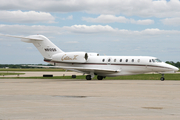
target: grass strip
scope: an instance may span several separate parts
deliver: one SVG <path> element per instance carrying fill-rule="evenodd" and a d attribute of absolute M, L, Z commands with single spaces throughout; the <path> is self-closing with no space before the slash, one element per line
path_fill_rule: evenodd
<path fill-rule="evenodd" d="M 26 73 L 0 73 L 0 76 L 7 75 L 22 75 Z"/>
<path fill-rule="evenodd" d="M 107 77 L 104 79 L 102 80 L 160 80 L 161 76 L 161 74 L 142 74 L 138 75 L 134 75 L 124 76 L 111 77 Z M 87 76 L 78 76 L 75 78 L 70 77 L 72 76 L 55 76 L 53 77 L 0 77 L 0 79 L 84 79 L 85 81 L 86 77 Z M 165 80 L 180 80 L 180 74 L 165 74 Z M 93 80 L 97 80 L 97 76 L 96 75 L 93 79 Z"/>

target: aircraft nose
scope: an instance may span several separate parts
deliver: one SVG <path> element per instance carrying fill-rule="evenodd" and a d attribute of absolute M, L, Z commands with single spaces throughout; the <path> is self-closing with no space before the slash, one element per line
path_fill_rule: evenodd
<path fill-rule="evenodd" d="M 174 66 L 170 67 L 174 70 L 173 71 L 177 72 L 178 70 L 179 72 L 179 68 L 178 68 Z"/>
<path fill-rule="evenodd" d="M 179 71 L 179 68 L 175 67 L 174 70 L 175 71 Z"/>
<path fill-rule="evenodd" d="M 166 64 L 168 68 L 169 68 L 175 72 L 179 71 L 179 68 L 176 67 L 172 65 Z"/>

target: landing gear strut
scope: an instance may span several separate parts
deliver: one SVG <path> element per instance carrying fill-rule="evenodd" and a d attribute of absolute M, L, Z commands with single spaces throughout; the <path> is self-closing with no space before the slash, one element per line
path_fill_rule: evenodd
<path fill-rule="evenodd" d="M 92 80 L 90 79 L 94 78 L 94 72 L 92 71 L 89 73 L 91 74 L 86 76 L 86 80 Z"/>
<path fill-rule="evenodd" d="M 160 79 L 162 81 L 164 81 L 165 80 L 164 75 L 163 73 L 162 76 Z"/>

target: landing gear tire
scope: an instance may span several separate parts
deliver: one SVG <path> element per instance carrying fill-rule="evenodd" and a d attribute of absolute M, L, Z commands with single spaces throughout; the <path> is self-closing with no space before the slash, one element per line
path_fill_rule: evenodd
<path fill-rule="evenodd" d="M 91 75 L 87 75 L 86 78 L 86 80 L 91 80 Z"/>
<path fill-rule="evenodd" d="M 163 81 L 166 79 L 163 77 L 161 77 L 160 80 Z"/>
<path fill-rule="evenodd" d="M 162 81 L 164 81 L 165 80 L 164 75 L 163 73 L 162 76 L 160 79 Z"/>
<path fill-rule="evenodd" d="M 99 80 L 101 80 L 105 77 L 101 76 L 97 76 L 98 81 Z"/>

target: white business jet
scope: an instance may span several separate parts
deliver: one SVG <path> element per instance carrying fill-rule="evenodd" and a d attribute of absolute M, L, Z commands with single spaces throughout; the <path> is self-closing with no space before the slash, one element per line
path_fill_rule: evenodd
<path fill-rule="evenodd" d="M 87 74 L 86 79 L 91 80 L 96 74 L 98 80 L 101 80 L 107 76 L 114 77 L 114 76 L 129 75 L 144 74 L 142 73 L 156 72 L 162 74 L 161 81 L 165 80 L 164 75 L 164 73 L 173 73 L 179 70 L 178 68 L 171 65 L 165 63 L 155 57 L 145 56 L 101 56 L 100 57 L 98 53 L 76 52 L 65 52 L 60 49 L 49 40 L 49 39 L 42 35 L 33 35 L 25 37 L 14 36 L 8 35 L 4 36 L 20 38 L 23 42 L 32 43 L 33 43 L 36 48 L 37 48 L 44 58 L 44 61 L 49 63 L 53 65 L 55 65 L 51 67 L 58 68 L 62 68 L 68 70 L 70 70 Z"/>

